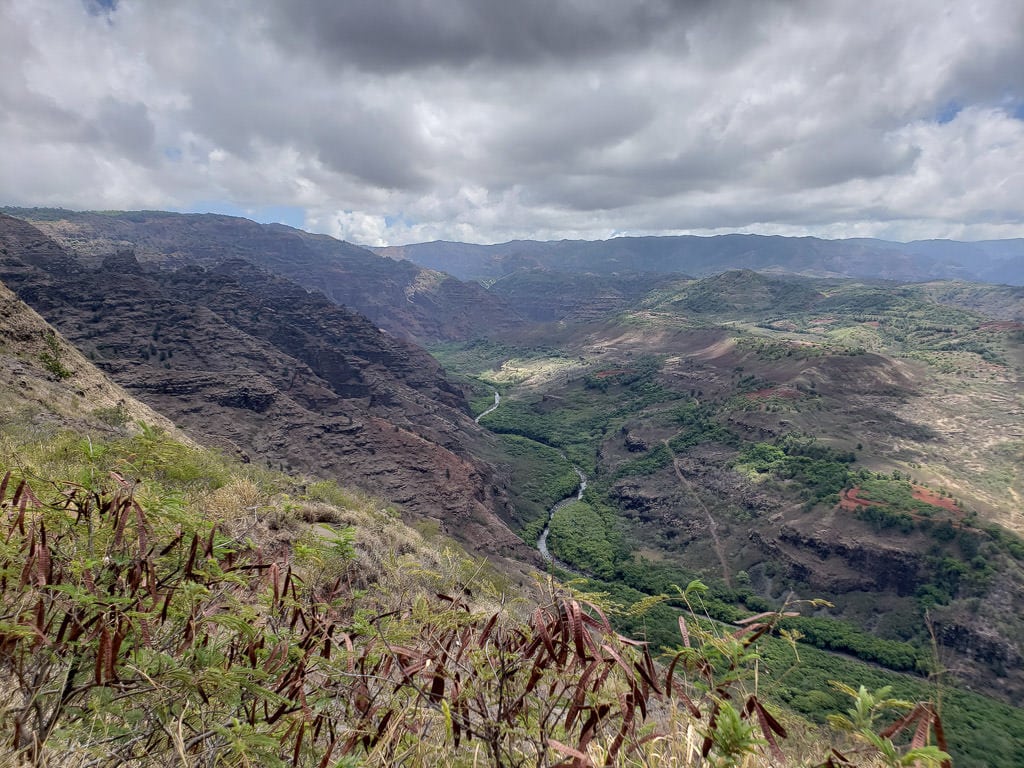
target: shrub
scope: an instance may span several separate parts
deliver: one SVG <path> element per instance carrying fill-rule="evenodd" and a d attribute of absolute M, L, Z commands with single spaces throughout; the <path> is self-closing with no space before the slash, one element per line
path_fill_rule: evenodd
<path fill-rule="evenodd" d="M 46 370 L 57 378 L 62 380 L 69 378 L 73 375 L 71 371 L 64 366 L 62 358 L 62 350 L 59 341 L 54 332 L 50 331 L 44 336 L 44 340 L 47 346 L 47 350 L 39 354 L 39 358 Z"/>

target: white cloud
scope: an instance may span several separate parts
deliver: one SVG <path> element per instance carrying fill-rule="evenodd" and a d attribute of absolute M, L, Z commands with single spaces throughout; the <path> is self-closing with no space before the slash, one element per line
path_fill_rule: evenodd
<path fill-rule="evenodd" d="M 1024 154 L 1024 5 L 1012 0 L 978 3 L 868 0 L 860 3 L 636 0 L 581 5 L 567 0 L 504 2 L 345 4 L 316 0 L 153 3 L 123 0 L 108 14 L 79 1 L 0 0 L 0 204 L 186 208 L 216 200 L 245 209 L 302 207 L 309 227 L 369 244 L 440 238 L 491 241 L 522 237 L 600 237 L 615 233 L 755 231 L 768 233 L 884 236 L 889 238 L 1024 236 L 1024 189 L 1019 160 Z"/>
<path fill-rule="evenodd" d="M 371 246 L 387 245 L 385 238 L 388 229 L 385 217 L 358 212 L 340 211 L 324 217 L 307 218 L 307 223 L 317 229 L 338 238 Z"/>

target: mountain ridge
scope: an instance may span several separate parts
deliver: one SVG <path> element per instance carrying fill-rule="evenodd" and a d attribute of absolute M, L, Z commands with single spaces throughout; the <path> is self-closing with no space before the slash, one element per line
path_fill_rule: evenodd
<path fill-rule="evenodd" d="M 776 235 L 728 234 L 711 236 L 623 236 L 600 241 L 572 240 L 546 241 L 516 240 L 489 246 L 441 241 L 371 248 L 375 253 L 397 259 L 407 259 L 434 269 L 442 269 L 464 280 L 490 280 L 521 268 L 541 268 L 609 274 L 617 272 L 689 273 L 699 277 L 729 269 L 779 270 L 807 276 L 873 278 L 900 280 L 955 279 L 1024 285 L 1024 239 L 970 242 L 943 240 L 926 240 L 903 243 L 867 238 L 829 240 L 813 237 L 789 237 Z"/>
<path fill-rule="evenodd" d="M 475 337 L 483 324 L 496 329 L 511 328 L 523 323 L 514 309 L 473 282 L 463 282 L 447 274 L 409 263 L 383 258 L 361 247 L 324 235 L 316 235 L 280 224 L 260 224 L 244 218 L 217 214 L 184 214 L 156 211 L 99 212 L 46 209 L 0 208 L 0 212 L 28 222 L 73 253 L 84 263 L 97 267 L 105 256 L 131 249 L 142 264 L 169 270 L 193 263 L 209 268 L 231 258 L 241 258 L 287 278 L 309 290 L 318 291 L 337 304 L 351 307 L 394 335 L 418 343 Z"/>
<path fill-rule="evenodd" d="M 489 439 L 472 421 L 463 392 L 449 382 L 438 364 L 423 351 L 379 329 L 365 318 L 291 282 L 236 258 L 209 269 L 191 263 L 173 271 L 149 269 L 129 253 L 107 256 L 96 268 L 78 264 L 71 281 L 66 267 L 67 252 L 22 221 L 0 216 L 0 280 L 38 309 L 109 376 L 200 440 L 243 456 L 343 480 L 402 506 L 415 517 L 434 519 L 491 555 L 515 553 L 530 562 L 532 554 L 502 521 L 508 500 L 490 465 L 474 458 L 468 444 Z M 17 243 L 26 239 L 25 253 L 35 266 L 20 259 Z M 45 253 L 61 268 L 49 271 Z"/>

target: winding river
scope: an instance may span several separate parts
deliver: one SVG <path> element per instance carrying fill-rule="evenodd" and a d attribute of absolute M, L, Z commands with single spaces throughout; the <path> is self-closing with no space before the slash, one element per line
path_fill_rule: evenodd
<path fill-rule="evenodd" d="M 576 571 L 560 561 L 556 560 L 550 552 L 547 545 L 551 521 L 555 513 L 574 501 L 581 500 L 587 487 L 587 477 L 577 465 L 572 466 L 579 479 L 579 485 L 575 493 L 557 502 L 549 511 L 547 522 L 537 541 L 537 548 L 544 559 L 548 562 L 568 571 L 576 573 Z"/>
<path fill-rule="evenodd" d="M 580 573 L 568 565 L 556 559 L 550 552 L 547 543 L 550 531 L 550 525 L 555 513 L 574 501 L 581 500 L 587 487 L 587 477 L 577 465 L 571 465 L 579 480 L 579 484 L 573 494 L 560 500 L 549 510 L 547 520 L 536 544 L 538 550 L 545 561 L 571 573 Z M 474 421 L 478 424 L 483 417 L 493 412 L 499 407 L 501 400 L 500 393 L 494 388 L 494 400 L 492 405 L 475 417 Z M 567 460 L 565 454 L 561 453 L 562 458 Z"/>
<path fill-rule="evenodd" d="M 495 388 L 494 393 L 494 399 L 493 404 L 480 414 L 474 419 L 475 423 L 479 424 L 480 420 L 485 416 L 491 413 L 497 409 L 501 400 L 500 394 Z"/>

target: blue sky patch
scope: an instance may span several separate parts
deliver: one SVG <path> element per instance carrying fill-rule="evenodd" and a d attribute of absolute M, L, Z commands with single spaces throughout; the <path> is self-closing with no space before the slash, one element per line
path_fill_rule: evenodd
<path fill-rule="evenodd" d="M 945 124 L 951 122 L 962 110 L 962 105 L 955 101 L 950 101 L 945 104 L 937 111 L 935 119 L 938 124 Z"/>
<path fill-rule="evenodd" d="M 117 9 L 118 0 L 82 0 L 87 12 L 93 15 L 109 14 Z"/>
<path fill-rule="evenodd" d="M 193 202 L 190 206 L 177 209 L 181 213 L 210 213 L 247 218 L 260 223 L 279 223 L 298 228 L 303 228 L 305 221 L 305 209 L 297 206 L 262 206 L 254 208 L 245 208 L 230 202 L 221 200 L 202 200 Z"/>

